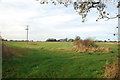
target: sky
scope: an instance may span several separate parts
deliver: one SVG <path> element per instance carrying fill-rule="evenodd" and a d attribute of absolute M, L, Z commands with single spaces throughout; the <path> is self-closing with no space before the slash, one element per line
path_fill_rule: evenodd
<path fill-rule="evenodd" d="M 107 39 L 113 40 L 117 40 L 117 37 L 113 36 L 114 33 L 117 33 L 117 29 L 116 28 L 118 25 L 118 19 L 112 19 L 107 21 L 103 20 L 96 22 L 98 15 L 97 11 L 94 9 L 91 10 L 87 17 L 87 21 L 84 23 L 81 22 L 82 20 L 80 15 L 74 10 L 73 5 L 69 5 L 66 9 L 66 7 L 62 5 L 57 5 L 49 4 L 41 5 L 38 1 L 34 0 L 0 0 L 0 31 L 3 38 L 10 40 L 26 40 L 26 26 L 29 25 L 29 40 L 40 41 L 44 41 L 49 38 L 61 39 L 68 38 L 68 39 L 73 38 L 74 40 L 75 36 L 80 36 L 82 39 L 89 38 L 89 37 L 97 40 L 109 40 Z M 106 11 L 110 13 L 112 17 L 116 15 L 118 11 L 116 7 L 117 3 L 113 2 L 106 2 L 107 6 Z"/>

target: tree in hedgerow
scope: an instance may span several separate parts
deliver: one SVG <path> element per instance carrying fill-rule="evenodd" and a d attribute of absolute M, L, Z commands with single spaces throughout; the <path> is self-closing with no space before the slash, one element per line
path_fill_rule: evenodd
<path fill-rule="evenodd" d="M 77 41 L 81 40 L 80 36 L 76 36 L 75 39 L 75 41 Z"/>

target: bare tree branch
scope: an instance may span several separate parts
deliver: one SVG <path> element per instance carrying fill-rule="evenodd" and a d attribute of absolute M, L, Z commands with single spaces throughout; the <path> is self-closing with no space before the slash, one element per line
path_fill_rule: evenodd
<path fill-rule="evenodd" d="M 79 13 L 78 14 L 82 16 L 82 22 L 85 22 L 86 20 L 86 18 L 91 9 L 94 8 L 99 12 L 99 17 L 95 20 L 97 21 L 101 19 L 105 19 L 106 17 L 107 20 L 112 19 L 119 17 L 120 17 L 120 15 L 116 15 L 115 17 L 108 17 L 109 13 L 107 13 L 105 9 L 106 7 L 106 5 L 104 4 L 105 3 L 100 0 L 99 1 L 93 0 L 87 0 L 83 1 L 79 0 L 74 1 L 70 0 L 36 0 L 41 2 L 39 3 L 42 4 L 49 4 L 47 3 L 52 2 L 55 6 L 58 2 L 58 4 L 62 4 L 67 7 L 68 5 L 73 4 L 74 10 L 77 10 L 75 11 Z M 120 3 L 119 1 L 117 8 L 118 7 L 120 6 L 119 2 Z"/>

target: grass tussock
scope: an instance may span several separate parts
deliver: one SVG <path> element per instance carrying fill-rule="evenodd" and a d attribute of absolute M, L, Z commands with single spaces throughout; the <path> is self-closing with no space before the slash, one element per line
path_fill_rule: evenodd
<path fill-rule="evenodd" d="M 105 78 L 115 78 L 120 79 L 120 63 L 118 62 L 118 58 L 113 64 L 109 64 L 106 66 L 105 67 Z"/>
<path fill-rule="evenodd" d="M 112 53 L 112 50 L 108 49 L 110 48 L 100 47 L 97 45 L 95 43 L 92 39 L 86 39 L 84 40 L 79 40 L 74 42 L 74 46 L 73 50 L 77 52 L 84 53 Z"/>

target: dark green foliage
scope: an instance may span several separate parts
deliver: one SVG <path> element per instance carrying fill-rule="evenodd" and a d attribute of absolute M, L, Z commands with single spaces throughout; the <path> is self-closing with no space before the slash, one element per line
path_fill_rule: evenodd
<path fill-rule="evenodd" d="M 45 41 L 49 42 L 56 42 L 57 40 L 53 38 L 50 38 Z"/>

